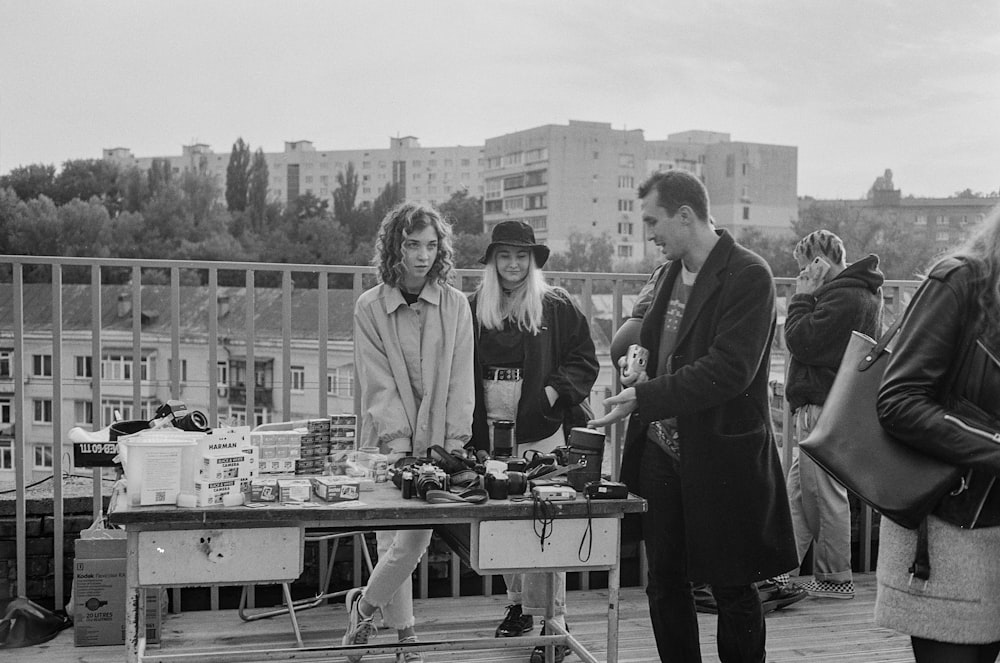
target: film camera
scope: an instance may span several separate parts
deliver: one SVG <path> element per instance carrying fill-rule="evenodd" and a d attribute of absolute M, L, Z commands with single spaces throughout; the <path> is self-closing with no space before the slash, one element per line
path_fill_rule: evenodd
<path fill-rule="evenodd" d="M 401 490 L 403 499 L 410 499 L 415 496 L 425 500 L 429 490 L 448 490 L 448 474 L 441 468 L 431 463 L 420 463 L 403 468 L 401 474 Z"/>

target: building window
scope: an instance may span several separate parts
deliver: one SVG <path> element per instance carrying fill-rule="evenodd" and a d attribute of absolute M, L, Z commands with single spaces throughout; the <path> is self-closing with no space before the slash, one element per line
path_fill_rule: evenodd
<path fill-rule="evenodd" d="M 927 215 L 917 215 L 915 219 L 915 225 L 921 226 L 925 226 L 927 223 Z"/>
<path fill-rule="evenodd" d="M 371 168 L 371 162 L 369 161 L 363 161 L 362 164 L 362 169 L 366 169 L 366 170 Z"/>
<path fill-rule="evenodd" d="M 462 167 L 466 167 L 470 166 L 470 159 L 466 158 L 464 158 L 460 160 L 460 164 Z"/>
<path fill-rule="evenodd" d="M 152 419 L 155 412 L 157 403 L 151 400 L 143 400 L 140 404 L 139 411 L 135 413 L 132 400 L 116 399 L 106 399 L 102 401 L 102 421 L 109 422 L 117 420 Z"/>
<path fill-rule="evenodd" d="M 185 384 L 188 380 L 187 363 L 187 359 L 181 359 L 179 366 L 180 369 L 179 374 L 179 381 Z M 168 358 L 168 375 L 170 375 L 172 380 L 173 372 L 173 358 Z"/>
<path fill-rule="evenodd" d="M 93 424 L 93 405 L 92 401 L 74 401 L 74 422 L 78 425 L 82 425 Z"/>
<path fill-rule="evenodd" d="M 32 376 L 52 377 L 52 356 L 49 354 L 37 354 L 32 356 Z"/>
<path fill-rule="evenodd" d="M 305 370 L 303 366 L 291 366 L 290 373 L 291 371 L 291 388 L 292 392 L 301 393 L 305 391 Z"/>
<path fill-rule="evenodd" d="M 548 160 L 548 152 L 547 148 L 538 148 L 536 149 L 530 150 L 525 153 L 525 162 L 529 163 Z"/>
<path fill-rule="evenodd" d="M 947 225 L 947 221 L 946 217 L 942 215 L 938 215 L 937 217 L 936 215 L 936 225 L 940 226 L 943 225 Z"/>
<path fill-rule="evenodd" d="M 617 254 L 619 258 L 631 258 L 633 255 L 633 247 L 630 245 L 619 245 L 617 248 Z"/>
<path fill-rule="evenodd" d="M 354 393 L 354 369 L 353 365 L 339 367 L 328 373 L 327 380 L 327 391 L 328 395 L 340 397 L 353 397 Z"/>
<path fill-rule="evenodd" d="M 428 160 L 428 166 L 429 168 L 433 168 L 437 167 L 437 160 L 435 159 L 432 159 Z"/>
<path fill-rule="evenodd" d="M 623 235 L 627 235 L 631 236 L 634 232 L 634 226 L 633 222 L 618 222 L 618 234 Z"/>
<path fill-rule="evenodd" d="M 634 207 L 634 199 L 628 199 L 624 200 L 620 199 L 618 201 L 618 211 L 623 212 L 629 212 L 633 211 Z"/>
<path fill-rule="evenodd" d="M 547 194 L 535 194 L 526 196 L 527 202 L 526 209 L 545 209 L 547 205 Z"/>
<path fill-rule="evenodd" d="M 524 198 L 520 196 L 504 199 L 504 211 L 521 210 L 524 208 Z"/>
<path fill-rule="evenodd" d="M 744 206 L 743 209 L 742 216 L 743 220 L 749 220 L 750 218 L 750 210 L 749 206 Z"/>
<path fill-rule="evenodd" d="M 79 378 L 89 378 L 93 377 L 92 364 L 92 357 L 88 355 L 84 356 L 75 356 L 75 376 Z"/>
<path fill-rule="evenodd" d="M 449 168 L 453 167 L 453 160 L 451 159 L 444 159 L 443 164 L 445 168 Z"/>
<path fill-rule="evenodd" d="M 0 378 L 8 378 L 12 376 L 13 350 L 11 349 L 5 348 L 0 350 Z"/>
<path fill-rule="evenodd" d="M 634 176 L 626 175 L 620 175 L 618 178 L 618 188 L 623 189 L 634 189 Z"/>
<path fill-rule="evenodd" d="M 53 467 L 52 450 L 52 444 L 33 444 L 34 465 L 34 469 L 38 470 L 43 469 L 50 469 Z"/>
<path fill-rule="evenodd" d="M 941 231 L 936 234 L 936 240 L 939 242 L 947 242 L 949 239 L 949 233 L 946 231 Z"/>
<path fill-rule="evenodd" d="M 0 399 L 0 424 L 8 424 L 13 423 L 13 409 L 11 401 L 7 398 Z"/>
<path fill-rule="evenodd" d="M 537 186 L 541 186 L 547 183 L 547 170 L 538 170 L 536 171 L 531 171 L 524 174 L 524 186 L 530 187 Z"/>
<path fill-rule="evenodd" d="M 486 200 L 484 206 L 484 213 L 488 214 L 493 213 L 498 213 L 503 211 L 503 201 L 499 199 L 493 200 Z"/>
<path fill-rule="evenodd" d="M 747 165 L 748 164 L 744 163 L 742 165 L 742 175 L 747 175 L 748 169 Z"/>
<path fill-rule="evenodd" d="M 525 179 L 524 174 L 503 178 L 503 188 L 505 191 L 514 189 L 521 188 L 525 185 Z"/>
<path fill-rule="evenodd" d="M 13 441 L 2 441 L 0 444 L 0 469 L 13 469 Z"/>
<path fill-rule="evenodd" d="M 630 154 L 619 154 L 619 166 L 625 168 L 634 168 L 634 155 Z"/>
<path fill-rule="evenodd" d="M 53 414 L 52 403 L 52 399 L 33 399 L 33 421 L 36 423 L 51 423 Z"/>
<path fill-rule="evenodd" d="M 523 160 L 523 152 L 513 152 L 503 156 L 503 164 L 505 167 L 510 166 L 520 165 Z"/>
<path fill-rule="evenodd" d="M 491 157 L 487 159 L 487 166 L 486 164 L 487 169 L 496 169 L 501 167 L 501 157 Z"/>
<path fill-rule="evenodd" d="M 103 354 L 101 365 L 101 379 L 113 381 L 132 380 L 132 354 L 112 353 Z M 143 356 L 140 361 L 140 380 L 147 381 L 156 378 L 152 369 L 152 363 L 149 356 Z"/>
<path fill-rule="evenodd" d="M 422 163 L 421 160 L 413 160 L 412 163 L 412 167 L 416 168 L 421 167 Z"/>

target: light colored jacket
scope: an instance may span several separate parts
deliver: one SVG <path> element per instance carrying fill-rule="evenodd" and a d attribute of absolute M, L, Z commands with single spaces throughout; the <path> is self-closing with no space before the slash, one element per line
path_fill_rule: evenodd
<path fill-rule="evenodd" d="M 470 441 L 474 406 L 473 347 L 471 312 L 465 295 L 451 286 L 428 282 L 414 305 L 408 306 L 398 288 L 381 284 L 363 293 L 355 304 L 354 327 L 355 360 L 361 391 L 361 421 L 358 443 L 359 448 L 379 447 L 384 453 L 403 452 L 422 457 L 430 445 L 442 445 L 449 451 L 462 448 Z"/>

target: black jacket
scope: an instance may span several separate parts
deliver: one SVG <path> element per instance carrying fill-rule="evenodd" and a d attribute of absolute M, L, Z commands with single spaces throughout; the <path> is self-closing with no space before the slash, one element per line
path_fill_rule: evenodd
<path fill-rule="evenodd" d="M 699 272 L 681 320 L 672 357 L 673 373 L 655 376 L 660 354 L 669 349 L 659 348 L 663 320 L 674 282 L 680 277 L 681 261 L 669 263 L 658 283 L 640 331 L 640 344 L 651 351 L 647 366 L 651 379 L 635 386 L 638 407 L 629 422 L 622 463 L 622 480 L 637 493 L 647 427 L 652 421 L 676 416 L 681 440 L 681 488 L 685 526 L 682 534 L 687 553 L 689 580 L 723 586 L 742 585 L 771 577 L 795 567 L 797 560 L 787 494 L 773 434 L 769 406 L 769 355 L 776 322 L 774 285 L 770 268 L 760 257 L 736 243 L 727 231 L 718 231 L 721 236 Z"/>
<path fill-rule="evenodd" d="M 792 411 L 806 404 L 824 405 L 853 330 L 877 339 L 880 334 L 882 307 L 881 287 L 885 278 L 878 266 L 878 256 L 870 255 L 844 268 L 841 273 L 809 294 L 794 294 L 790 300 L 784 328 L 785 339 L 791 355 L 784 393 Z"/>
<path fill-rule="evenodd" d="M 556 289 L 543 301 L 543 327 L 538 334 L 525 337 L 522 393 L 519 401 L 515 432 L 517 443 L 527 443 L 544 439 L 554 433 L 576 406 L 587 400 L 599 374 L 599 366 L 587 319 L 564 290 Z M 476 314 L 476 293 L 470 295 L 476 344 L 475 377 L 476 401 L 473 422 L 472 446 L 487 451 L 490 447 L 483 388 L 483 368 L 479 354 L 479 324 Z M 551 386 L 560 394 L 551 408 L 545 392 L 545 386 Z"/>
<path fill-rule="evenodd" d="M 898 440 L 920 451 L 972 471 L 967 489 L 943 499 L 934 513 L 955 525 L 966 526 L 1000 526 L 1000 489 L 988 490 L 1000 471 L 1000 445 L 988 433 L 1000 433 L 1000 349 L 997 345 L 998 329 L 984 335 L 978 294 L 983 285 L 970 262 L 959 259 L 946 259 L 934 268 L 908 308 L 883 379 L 877 405 L 880 423 Z M 977 520 L 975 516 L 981 505 L 982 509 Z"/>

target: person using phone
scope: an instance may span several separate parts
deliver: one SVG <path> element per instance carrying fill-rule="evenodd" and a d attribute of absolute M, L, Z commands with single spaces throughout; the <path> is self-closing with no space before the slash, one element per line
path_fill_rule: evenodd
<path fill-rule="evenodd" d="M 793 415 L 793 429 L 797 442 L 805 439 L 815 426 L 834 380 L 851 335 L 855 330 L 874 338 L 880 335 L 883 275 L 879 268 L 879 257 L 872 254 L 848 266 L 843 241 L 835 234 L 826 230 L 817 230 L 802 238 L 794 248 L 793 255 L 802 270 L 796 280 L 796 290 L 789 302 L 784 331 L 791 357 L 784 391 Z M 851 560 L 851 522 L 847 490 L 805 455 L 800 453 L 793 460 L 788 472 L 787 486 L 800 564 L 812 544 L 814 580 L 800 585 L 811 597 L 850 599 L 854 594 Z"/>

